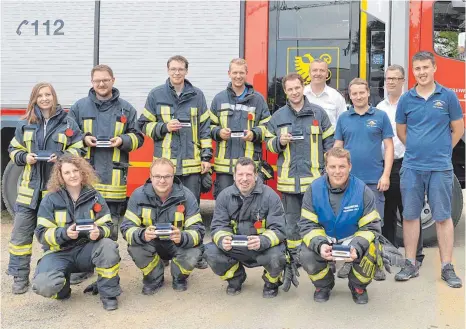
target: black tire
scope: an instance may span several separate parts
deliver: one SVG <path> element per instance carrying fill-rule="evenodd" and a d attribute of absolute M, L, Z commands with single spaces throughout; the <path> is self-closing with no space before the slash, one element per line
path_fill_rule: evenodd
<path fill-rule="evenodd" d="M 2 184 L 1 189 L 4 202 L 7 210 L 13 219 L 14 217 L 14 207 L 17 195 L 18 184 L 19 178 L 24 167 L 20 167 L 15 164 L 11 161 L 9 161 L 8 165 L 7 165 L 3 174 L 2 180 Z"/>
<path fill-rule="evenodd" d="M 427 203 L 423 210 L 421 214 L 421 219 L 423 231 L 423 242 L 424 246 L 430 246 L 436 244 L 437 240 L 435 223 L 432 218 L 429 205 Z M 452 195 L 452 217 L 453 223 L 455 227 L 461 219 L 463 207 L 463 195 L 462 191 L 461 186 L 456 176 L 454 176 L 453 188 Z M 401 221 L 399 213 L 398 215 L 397 240 L 399 246 L 403 246 L 403 230 Z"/>

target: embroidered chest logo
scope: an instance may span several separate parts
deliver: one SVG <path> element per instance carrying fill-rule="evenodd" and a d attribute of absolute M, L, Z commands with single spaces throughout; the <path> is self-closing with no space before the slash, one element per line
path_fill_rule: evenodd
<path fill-rule="evenodd" d="M 440 109 L 444 109 L 445 107 L 445 102 L 441 100 L 435 100 L 433 103 L 433 108 Z"/>
<path fill-rule="evenodd" d="M 371 119 L 370 119 L 366 121 L 366 126 L 370 128 L 373 128 L 377 126 L 377 120 Z"/>
<path fill-rule="evenodd" d="M 348 212 L 357 211 L 359 210 L 359 205 L 355 204 L 357 205 L 352 205 L 344 207 L 343 210 L 344 213 Z"/>

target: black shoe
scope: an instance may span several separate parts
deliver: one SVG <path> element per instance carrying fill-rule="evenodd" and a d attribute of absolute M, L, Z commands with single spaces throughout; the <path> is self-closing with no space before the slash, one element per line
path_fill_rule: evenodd
<path fill-rule="evenodd" d="M 359 288 L 355 288 L 349 283 L 348 282 L 348 286 L 351 292 L 353 300 L 356 304 L 367 304 L 369 299 L 368 298 L 367 290 L 365 289 Z"/>
<path fill-rule="evenodd" d="M 350 262 L 345 262 L 342 267 L 341 267 L 337 273 L 337 276 L 340 278 L 347 278 L 352 268 L 352 263 Z"/>
<path fill-rule="evenodd" d="M 70 284 L 72 285 L 76 285 L 82 282 L 91 277 L 94 273 L 93 271 L 91 272 L 73 273 L 70 276 Z"/>
<path fill-rule="evenodd" d="M 462 281 L 456 274 L 454 270 L 454 268 L 452 264 L 447 264 L 442 270 L 441 272 L 441 276 L 442 280 L 446 281 L 449 287 L 456 288 L 461 288 L 462 286 Z"/>
<path fill-rule="evenodd" d="M 12 293 L 15 294 L 23 294 L 27 292 L 29 288 L 29 278 L 27 277 L 16 277 L 15 275 L 14 280 L 12 287 Z"/>
<path fill-rule="evenodd" d="M 110 311 L 118 309 L 118 301 L 116 297 L 110 297 L 106 298 L 102 298 L 101 300 L 103 305 L 104 310 Z"/>
<path fill-rule="evenodd" d="M 208 268 L 208 264 L 205 260 L 204 258 L 201 258 L 197 263 L 195 266 L 195 268 L 200 269 L 206 269 Z"/>
<path fill-rule="evenodd" d="M 278 294 L 278 288 L 279 286 L 280 285 L 267 282 L 264 283 L 263 292 L 263 298 L 273 298 L 277 296 Z"/>
<path fill-rule="evenodd" d="M 142 294 L 145 295 L 152 295 L 156 293 L 163 285 L 164 284 L 164 280 L 162 278 L 162 281 L 156 284 L 144 284 L 142 290 Z"/>
<path fill-rule="evenodd" d="M 320 288 L 316 288 L 316 289 L 314 293 L 314 301 L 316 302 L 320 302 L 320 303 L 328 301 L 330 296 L 331 290 L 332 290 L 334 286 L 334 282 L 332 282 L 332 284 L 326 287 Z"/>
<path fill-rule="evenodd" d="M 170 264 L 170 260 L 162 260 L 164 267 L 168 267 Z"/>
<path fill-rule="evenodd" d="M 228 285 L 226 291 L 227 294 L 231 296 L 237 295 L 241 293 L 242 285 L 246 279 L 247 277 L 246 273 L 244 272 L 243 276 L 241 277 L 239 285 L 237 281 L 233 282 L 232 280 L 228 280 Z"/>
<path fill-rule="evenodd" d="M 406 260 L 404 265 L 400 271 L 395 276 L 395 280 L 398 281 L 407 281 L 412 278 L 419 276 L 419 269 L 418 264 L 414 265 L 408 260 Z"/>
<path fill-rule="evenodd" d="M 187 289 L 187 279 L 177 279 L 173 278 L 172 287 L 175 291 L 180 292 L 186 291 Z"/>

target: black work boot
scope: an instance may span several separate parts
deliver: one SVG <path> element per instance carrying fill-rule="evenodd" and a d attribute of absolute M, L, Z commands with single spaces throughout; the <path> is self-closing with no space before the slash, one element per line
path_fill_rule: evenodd
<path fill-rule="evenodd" d="M 14 281 L 12 287 L 12 293 L 15 294 L 23 294 L 27 292 L 29 287 L 29 278 L 27 277 L 14 276 Z"/>
<path fill-rule="evenodd" d="M 104 298 L 101 298 L 102 303 L 105 310 L 110 311 L 118 309 L 118 301 L 116 297 L 108 297 Z"/>
<path fill-rule="evenodd" d="M 368 298 L 367 290 L 364 288 L 357 288 L 353 287 L 351 283 L 349 281 L 348 286 L 351 292 L 353 300 L 356 304 L 367 304 L 369 299 Z"/>
<path fill-rule="evenodd" d="M 208 264 L 204 258 L 202 258 L 196 263 L 195 268 L 200 269 L 206 269 L 208 268 Z"/>
<path fill-rule="evenodd" d="M 92 272 L 73 273 L 71 273 L 70 278 L 70 284 L 72 285 L 76 285 L 83 282 L 84 281 L 89 278 L 94 274 L 93 270 Z"/>
<path fill-rule="evenodd" d="M 320 288 L 316 288 L 315 292 L 314 293 L 314 301 L 320 303 L 328 301 L 330 296 L 331 290 L 332 290 L 334 286 L 334 282 L 333 282 L 328 286 Z"/>
<path fill-rule="evenodd" d="M 277 284 L 266 282 L 264 283 L 263 292 L 263 298 L 273 298 L 277 296 L 278 295 L 278 291 L 279 285 Z"/>
<path fill-rule="evenodd" d="M 144 283 L 142 290 L 142 294 L 145 295 L 152 295 L 156 293 L 162 287 L 164 283 L 164 282 L 163 278 L 159 283 L 154 284 L 150 284 Z"/>
<path fill-rule="evenodd" d="M 177 279 L 173 277 L 172 287 L 175 291 L 180 292 L 182 292 L 187 290 L 187 278 Z"/>
<path fill-rule="evenodd" d="M 237 295 L 241 293 L 242 285 L 246 279 L 247 277 L 246 273 L 244 272 L 243 276 L 238 280 L 232 281 L 234 280 L 228 280 L 228 285 L 226 291 L 227 294 L 231 296 Z"/>

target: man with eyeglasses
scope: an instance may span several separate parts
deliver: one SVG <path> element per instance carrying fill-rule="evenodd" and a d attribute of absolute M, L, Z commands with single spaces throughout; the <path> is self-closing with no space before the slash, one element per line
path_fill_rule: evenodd
<path fill-rule="evenodd" d="M 405 147 L 396 134 L 393 138 L 394 150 L 394 160 L 390 175 L 390 184 L 388 190 L 385 191 L 384 224 L 382 228 L 382 233 L 393 245 L 398 246 L 396 239 L 396 235 L 398 218 L 398 212 L 401 216 L 403 209 L 400 187 L 400 171 L 402 164 L 405 151 Z M 405 71 L 402 66 L 394 64 L 388 67 L 385 74 L 385 85 L 387 97 L 377 105 L 377 108 L 387 113 L 391 123 L 393 131 L 396 131 L 395 115 L 398 102 L 403 92 L 403 87 L 405 80 Z M 418 242 L 416 260 L 421 264 L 424 257 L 422 253 L 422 228 L 421 228 Z M 374 279 L 377 280 L 385 280 L 385 272 L 378 272 Z"/>
<path fill-rule="evenodd" d="M 119 89 L 113 87 L 115 80 L 113 71 L 108 65 L 97 65 L 91 71 L 91 78 L 92 86 L 87 97 L 78 100 L 71 108 L 69 114 L 77 123 L 85 135 L 84 140 L 87 151 L 84 157 L 89 161 L 96 171 L 100 180 L 94 187 L 105 199 L 109 207 L 113 223 L 113 230 L 110 237 L 116 241 L 118 237 L 118 226 L 124 213 L 126 205 L 127 175 L 129 164 L 129 153 L 142 146 L 144 138 L 137 124 L 137 112 L 131 104 L 120 97 Z M 71 278 L 71 284 L 76 284 L 81 282 L 89 275 L 75 274 Z"/>
<path fill-rule="evenodd" d="M 164 282 L 164 266 L 162 260 L 171 260 L 172 288 L 179 292 L 187 290 L 187 279 L 194 268 L 201 255 L 200 245 L 205 234 L 205 230 L 197 200 L 191 191 L 182 185 L 179 179 L 175 175 L 175 167 L 170 159 L 163 158 L 154 159 L 150 168 L 150 179 L 145 184 L 134 191 L 129 200 L 128 205 L 121 227 L 121 231 L 128 244 L 128 251 L 136 265 L 143 272 L 143 283 L 142 294 L 147 295 L 153 295 L 161 288 Z"/>

